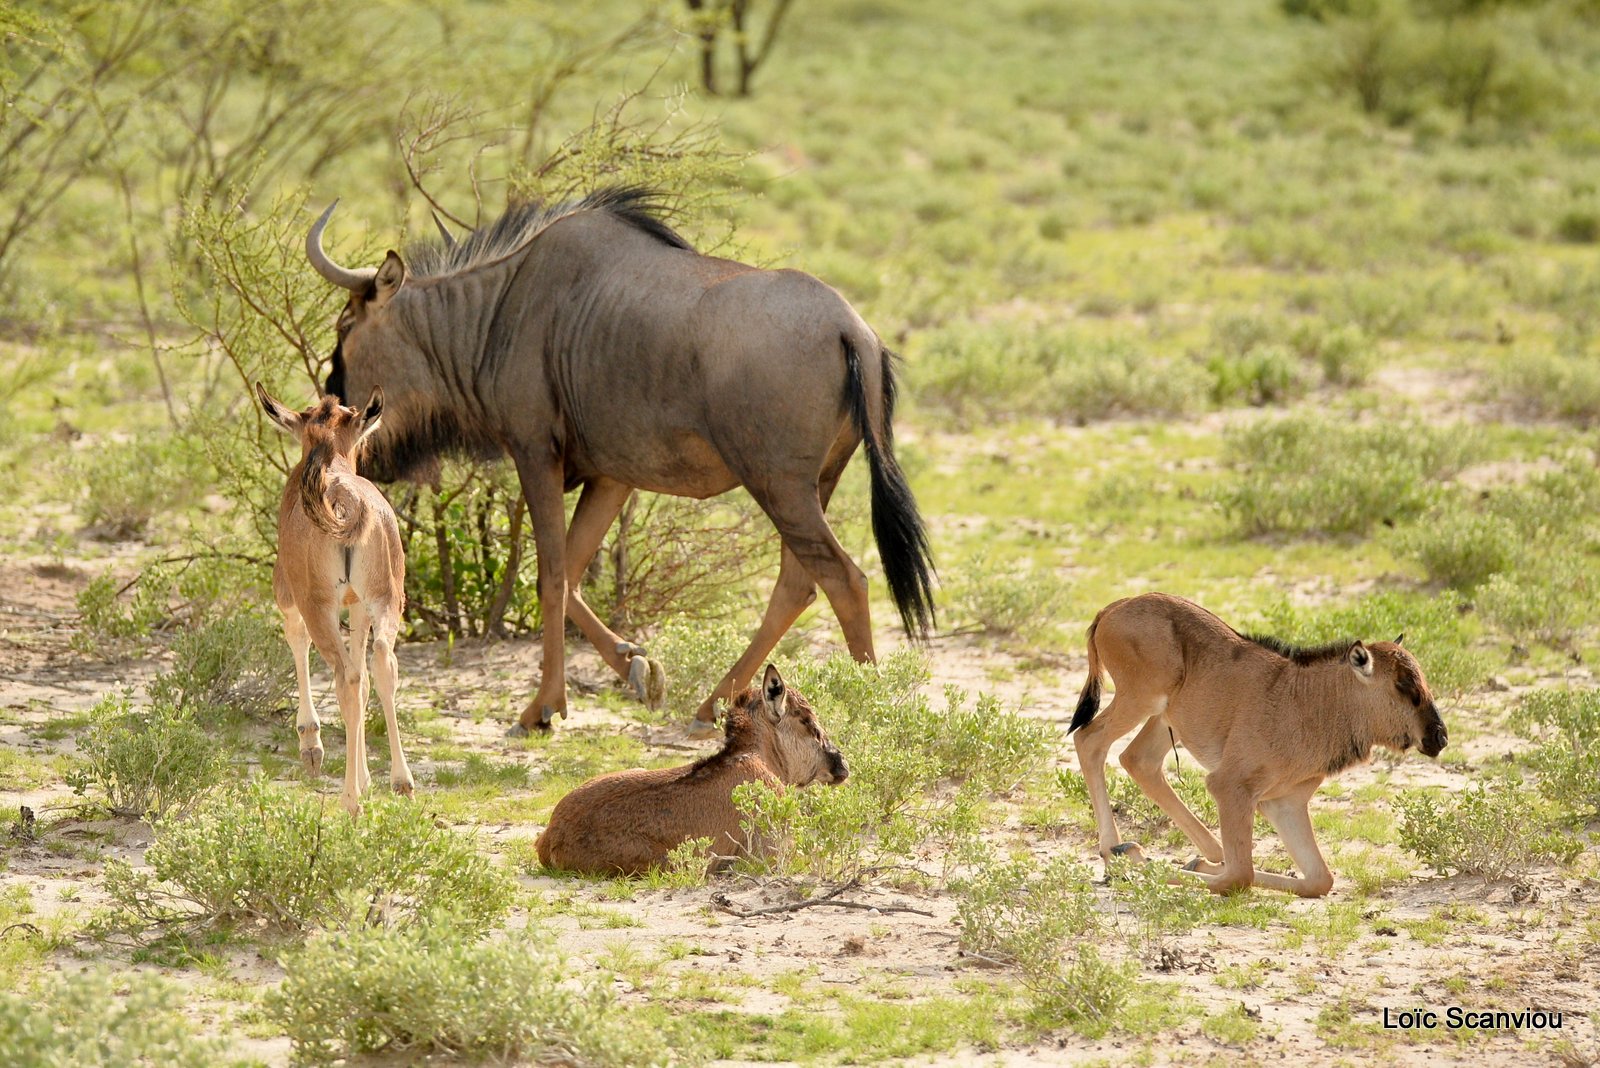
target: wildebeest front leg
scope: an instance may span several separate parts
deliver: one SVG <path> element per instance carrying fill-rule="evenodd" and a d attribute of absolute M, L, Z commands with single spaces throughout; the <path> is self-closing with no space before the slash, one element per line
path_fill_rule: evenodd
<path fill-rule="evenodd" d="M 799 616 L 816 598 L 815 584 L 810 574 L 791 550 L 783 546 L 779 576 L 764 617 L 749 647 L 733 667 L 698 708 L 695 717 L 696 726 L 714 724 L 717 701 L 730 702 L 746 687 L 778 642 Z"/>
<path fill-rule="evenodd" d="M 652 708 L 659 704 L 664 677 L 659 664 L 648 659 L 639 647 L 625 641 L 602 622 L 582 597 L 581 580 L 605 536 L 633 491 L 632 487 L 612 479 L 600 477 L 585 483 L 566 534 L 567 614 L 613 670 L 633 687 L 636 696 Z"/>
<path fill-rule="evenodd" d="M 557 715 L 566 715 L 564 663 L 564 620 L 567 613 L 567 585 L 564 556 L 565 540 L 562 465 L 552 452 L 536 455 L 531 452 L 519 452 L 515 458 L 524 497 L 528 505 L 536 548 L 543 637 L 542 678 L 534 699 L 524 709 L 517 724 L 508 730 L 508 736 L 521 737 L 536 729 L 549 729 Z"/>

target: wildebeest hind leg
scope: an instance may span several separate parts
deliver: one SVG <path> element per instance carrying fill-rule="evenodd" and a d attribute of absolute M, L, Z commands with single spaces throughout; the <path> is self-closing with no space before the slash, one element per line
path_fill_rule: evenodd
<path fill-rule="evenodd" d="M 810 574 L 788 547 L 783 546 L 779 576 L 764 617 L 749 647 L 696 711 L 695 724 L 710 724 L 714 722 L 717 700 L 730 701 L 748 685 L 755 672 L 798 617 L 816 598 L 815 585 Z"/>
<path fill-rule="evenodd" d="M 857 661 L 875 661 L 866 577 L 842 547 L 827 522 L 816 486 L 809 484 L 778 484 L 759 494 L 752 488 L 752 493 L 777 527 L 786 549 L 790 551 L 826 595 L 844 634 L 848 650 Z"/>
<path fill-rule="evenodd" d="M 605 536 L 632 492 L 632 487 L 611 479 L 600 477 L 585 483 L 566 534 L 567 614 L 613 670 L 623 679 L 634 685 L 636 697 L 648 704 L 655 704 L 650 688 L 634 679 L 635 674 L 643 675 L 646 683 L 652 668 L 659 673 L 659 665 L 651 663 L 639 647 L 625 641 L 602 622 L 584 600 L 581 593 L 581 580 Z"/>

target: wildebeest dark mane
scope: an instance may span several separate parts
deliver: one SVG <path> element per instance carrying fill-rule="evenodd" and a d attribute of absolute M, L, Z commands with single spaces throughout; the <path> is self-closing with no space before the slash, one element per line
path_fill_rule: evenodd
<path fill-rule="evenodd" d="M 405 260 L 411 276 L 418 278 L 436 278 L 459 274 L 499 260 L 525 247 L 556 221 L 581 212 L 601 211 L 672 247 L 692 251 L 692 245 L 663 220 L 669 209 L 664 193 L 639 186 L 618 186 L 599 189 L 581 198 L 549 204 L 536 200 L 515 204 L 494 221 L 449 246 L 441 241 L 418 241 L 407 247 Z"/>
<path fill-rule="evenodd" d="M 453 414 L 436 412 L 415 420 L 392 432 L 379 434 L 370 439 L 360 473 L 379 482 L 396 482 L 431 473 L 433 465 L 441 456 L 457 456 L 485 462 L 497 460 L 503 457 L 502 448 L 491 439 L 469 432 Z"/>
<path fill-rule="evenodd" d="M 1353 640 L 1342 640 L 1314 646 L 1302 646 L 1293 644 L 1273 636 L 1250 634 L 1240 635 L 1252 643 L 1269 650 L 1299 665 L 1304 666 L 1345 657 L 1354 644 Z"/>

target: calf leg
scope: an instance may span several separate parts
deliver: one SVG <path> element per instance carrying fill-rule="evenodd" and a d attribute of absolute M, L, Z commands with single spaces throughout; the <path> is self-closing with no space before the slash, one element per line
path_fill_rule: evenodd
<path fill-rule="evenodd" d="M 1261 801 L 1259 808 L 1278 832 L 1300 871 L 1299 878 L 1288 877 L 1275 873 L 1256 871 L 1254 877 L 1255 884 L 1287 891 L 1306 897 L 1320 897 L 1326 895 L 1333 886 L 1333 876 L 1317 844 L 1308 810 L 1308 802 L 1321 780 L 1319 779 L 1287 796 Z"/>
<path fill-rule="evenodd" d="M 1257 876 L 1253 866 L 1253 821 L 1256 797 L 1232 772 L 1220 769 L 1207 776 L 1207 785 L 1218 805 L 1223 860 L 1221 872 L 1192 871 L 1193 877 L 1203 880 L 1214 893 L 1225 894 L 1251 886 Z"/>
<path fill-rule="evenodd" d="M 1139 696 L 1130 690 L 1116 693 L 1108 705 L 1088 724 L 1074 733 L 1074 743 L 1096 821 L 1100 856 L 1108 862 L 1113 855 L 1132 854 L 1137 860 L 1142 858 L 1136 846 L 1123 847 L 1114 819 L 1105 778 L 1105 763 L 1112 744 L 1118 739 L 1161 712 L 1165 700 Z"/>
<path fill-rule="evenodd" d="M 282 608 L 284 633 L 294 659 L 299 699 L 296 726 L 301 763 L 306 773 L 313 777 L 320 774 L 324 755 L 320 734 L 320 723 L 312 699 L 309 678 L 309 652 L 311 645 L 310 636 L 298 607 Z"/>
<path fill-rule="evenodd" d="M 353 746 L 347 737 L 347 759 L 358 759 L 359 792 L 363 794 L 370 788 L 370 772 L 365 736 L 366 713 L 369 693 L 369 675 L 367 663 L 367 646 L 371 629 L 371 614 L 364 605 L 357 603 L 350 606 L 348 645 L 350 662 L 358 671 L 358 680 L 355 691 L 358 731 Z"/>
<path fill-rule="evenodd" d="M 1223 849 L 1214 836 L 1183 802 L 1166 779 L 1163 765 L 1172 740 L 1164 714 L 1150 719 L 1120 755 L 1120 763 L 1148 797 L 1158 805 L 1210 862 L 1217 863 L 1223 861 Z"/>
<path fill-rule="evenodd" d="M 381 606 L 374 614 L 373 672 L 384 713 L 390 749 L 391 769 L 391 786 L 396 793 L 411 797 L 414 791 L 414 781 L 403 752 L 395 700 L 398 678 L 398 667 L 394 647 L 400 621 L 397 606 Z"/>
<path fill-rule="evenodd" d="M 350 659 L 349 649 L 339 633 L 338 608 L 330 603 L 308 607 L 303 612 L 305 625 L 320 655 L 333 671 L 336 695 L 346 734 L 346 754 L 344 784 L 341 801 L 352 816 L 359 816 L 364 746 L 362 709 L 357 700 L 362 673 L 361 667 Z"/>

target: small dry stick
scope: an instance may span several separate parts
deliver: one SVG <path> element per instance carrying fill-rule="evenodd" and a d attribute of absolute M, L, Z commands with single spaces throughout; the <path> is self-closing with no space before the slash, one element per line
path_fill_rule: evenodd
<path fill-rule="evenodd" d="M 907 906 L 886 905 L 836 900 L 842 893 L 859 885 L 859 880 L 853 879 L 839 885 L 820 897 L 806 899 L 798 902 L 752 910 L 743 910 L 736 907 L 724 892 L 713 893 L 711 900 L 714 907 L 739 918 L 745 918 L 794 912 L 811 907 L 823 906 L 884 913 L 909 913 L 930 917 L 933 913 Z"/>

